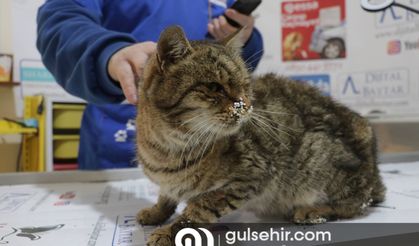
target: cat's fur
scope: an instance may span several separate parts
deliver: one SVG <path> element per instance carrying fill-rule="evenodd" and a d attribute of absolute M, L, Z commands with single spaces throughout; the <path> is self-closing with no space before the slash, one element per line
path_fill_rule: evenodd
<path fill-rule="evenodd" d="M 250 76 L 244 62 L 240 57 L 240 46 L 237 37 L 232 35 L 221 43 L 207 42 L 189 42 L 179 27 L 170 27 L 163 32 L 158 43 L 156 56 L 151 58 L 144 72 L 144 77 L 139 86 L 139 98 L 137 124 L 138 158 L 147 176 L 161 187 L 159 202 L 151 208 L 140 211 L 137 217 L 140 224 L 161 224 L 173 214 L 178 202 L 186 200 L 187 206 L 181 215 L 171 224 L 157 229 L 149 239 L 149 245 L 171 245 L 170 227 L 182 221 L 212 222 L 238 208 L 248 208 L 258 214 L 271 215 L 281 215 L 296 223 L 316 223 L 335 218 L 348 218 L 360 215 L 371 202 L 381 202 L 384 198 L 385 189 L 381 181 L 377 167 L 376 147 L 374 133 L 368 121 L 344 106 L 337 103 L 310 86 L 271 74 L 256 78 Z"/>

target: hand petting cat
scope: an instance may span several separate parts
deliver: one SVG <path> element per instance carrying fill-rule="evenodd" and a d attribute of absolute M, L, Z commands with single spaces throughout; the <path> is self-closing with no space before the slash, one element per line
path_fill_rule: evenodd
<path fill-rule="evenodd" d="M 152 42 L 142 42 L 132 45 L 128 46 L 114 53 L 110 59 L 108 65 L 108 72 L 111 78 L 119 83 L 128 102 L 132 104 L 137 104 L 137 93 L 136 82 L 143 74 L 143 69 L 150 55 L 154 54 L 156 50 L 156 43 Z"/>

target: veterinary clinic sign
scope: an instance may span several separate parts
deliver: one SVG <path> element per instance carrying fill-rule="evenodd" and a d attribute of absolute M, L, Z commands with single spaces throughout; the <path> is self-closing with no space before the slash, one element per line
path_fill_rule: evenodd
<path fill-rule="evenodd" d="M 391 70 L 373 71 L 363 72 L 344 74 L 339 77 L 340 97 L 343 101 L 347 100 L 366 101 L 372 103 L 377 103 L 384 101 L 395 99 L 400 99 L 405 102 L 407 96 L 409 96 L 409 74 L 407 69 L 393 69 Z"/>
<path fill-rule="evenodd" d="M 395 68 L 386 70 L 368 71 L 339 74 L 337 81 L 337 90 L 334 94 L 340 101 L 354 108 L 363 108 L 368 113 L 373 111 L 382 113 L 393 112 L 399 112 L 400 108 L 411 107 L 415 107 L 414 102 L 417 95 L 410 79 L 409 69 L 405 68 Z"/>

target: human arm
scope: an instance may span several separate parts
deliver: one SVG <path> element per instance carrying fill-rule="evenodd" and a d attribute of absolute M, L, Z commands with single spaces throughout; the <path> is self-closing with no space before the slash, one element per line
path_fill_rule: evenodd
<path fill-rule="evenodd" d="M 70 93 L 93 103 L 116 103 L 124 100 L 124 95 L 120 86 L 108 75 L 108 62 L 111 56 L 118 50 L 136 43 L 135 38 L 128 34 L 112 31 L 104 28 L 101 24 L 101 18 L 100 1 L 90 1 L 97 3 L 98 7 L 89 9 L 82 6 L 74 1 L 62 0 L 49 0 L 39 9 L 37 18 L 38 28 L 37 47 L 41 54 L 44 64 L 53 75 L 59 84 Z"/>

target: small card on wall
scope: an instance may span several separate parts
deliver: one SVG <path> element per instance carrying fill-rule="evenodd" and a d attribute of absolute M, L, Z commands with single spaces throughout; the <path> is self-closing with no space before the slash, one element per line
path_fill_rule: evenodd
<path fill-rule="evenodd" d="M 0 54 L 0 82 L 12 82 L 13 80 L 13 56 L 8 54 Z"/>

